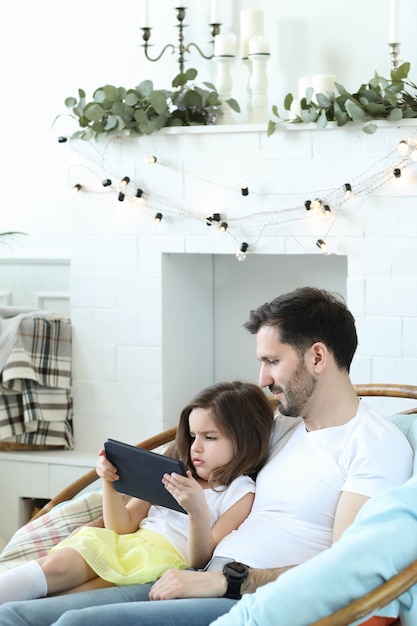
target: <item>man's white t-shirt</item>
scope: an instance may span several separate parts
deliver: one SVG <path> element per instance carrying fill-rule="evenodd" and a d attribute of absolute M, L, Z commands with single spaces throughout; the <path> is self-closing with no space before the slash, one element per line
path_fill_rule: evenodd
<path fill-rule="evenodd" d="M 302 563 L 331 545 L 335 513 L 341 492 L 346 491 L 370 497 L 387 488 L 405 482 L 412 474 L 412 450 L 406 438 L 396 426 L 360 401 L 356 416 L 344 425 L 307 432 L 302 419 L 279 416 L 276 420 L 269 460 L 257 477 L 255 498 L 251 513 L 238 530 L 225 537 L 217 546 L 214 555 L 229 557 L 253 567 L 271 568 Z"/>

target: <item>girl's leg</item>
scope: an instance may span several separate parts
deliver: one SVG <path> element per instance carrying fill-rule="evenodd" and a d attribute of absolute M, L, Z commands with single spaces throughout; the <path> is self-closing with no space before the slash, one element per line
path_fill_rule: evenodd
<path fill-rule="evenodd" d="M 45 557 L 40 558 L 38 561 L 44 573 L 47 583 L 47 595 L 59 594 L 74 589 L 93 579 L 97 578 L 96 574 L 79 553 L 70 548 L 63 548 L 49 554 Z"/>

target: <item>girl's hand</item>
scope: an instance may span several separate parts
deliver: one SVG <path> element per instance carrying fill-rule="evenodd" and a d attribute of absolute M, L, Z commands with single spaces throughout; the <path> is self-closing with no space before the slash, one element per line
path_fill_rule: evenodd
<path fill-rule="evenodd" d="M 99 450 L 99 456 L 96 467 L 96 471 L 99 477 L 106 481 L 113 482 L 119 480 L 119 477 L 117 473 L 117 469 L 113 466 L 107 458 L 104 449 Z"/>
<path fill-rule="evenodd" d="M 206 501 L 202 487 L 198 483 L 192 476 L 191 472 L 188 469 L 185 477 L 176 473 L 168 474 L 163 475 L 162 481 L 166 489 L 176 500 L 190 515 L 199 513 L 206 508 Z"/>

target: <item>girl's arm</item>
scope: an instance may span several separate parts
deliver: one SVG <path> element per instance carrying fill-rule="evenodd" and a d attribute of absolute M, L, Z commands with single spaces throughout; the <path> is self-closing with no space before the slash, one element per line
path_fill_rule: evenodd
<path fill-rule="evenodd" d="M 102 478 L 103 496 L 103 511 L 104 527 L 112 530 L 119 534 L 124 534 L 135 532 L 139 527 L 140 523 L 146 516 L 150 507 L 149 503 L 135 498 L 131 498 L 126 505 L 123 495 L 114 488 L 113 482 L 118 480 L 117 470 L 106 457 L 104 450 L 99 450 L 99 457 L 96 470 L 98 475 Z"/>
<path fill-rule="evenodd" d="M 189 516 L 189 534 L 187 544 L 187 559 L 190 566 L 196 569 L 204 567 L 210 559 L 215 548 L 222 538 L 239 527 L 250 512 L 254 497 L 253 493 L 246 494 L 226 511 L 218 520 L 212 529 L 210 523 L 210 515 L 203 490 L 188 470 L 186 478 L 177 474 L 164 475 L 163 481 L 168 490 L 187 511 Z"/>

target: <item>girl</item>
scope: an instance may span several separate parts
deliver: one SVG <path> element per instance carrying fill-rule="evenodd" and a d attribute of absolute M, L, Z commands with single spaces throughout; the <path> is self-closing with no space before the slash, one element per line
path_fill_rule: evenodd
<path fill-rule="evenodd" d="M 100 450 L 96 473 L 102 478 L 104 528 L 84 527 L 55 546 L 47 556 L 24 564 L 0 575 L 0 602 L 29 599 L 94 587 L 145 583 L 158 579 L 167 569 L 202 568 L 210 559 L 214 549 L 223 537 L 239 527 L 251 509 L 255 488 L 254 478 L 266 460 L 273 420 L 272 405 L 258 386 L 247 382 L 217 383 L 200 392 L 182 411 L 176 436 L 175 449 L 169 453 L 181 459 L 188 469 L 185 477 L 174 473 L 163 475 L 162 483 L 189 515 L 133 498 L 126 503 L 125 497 L 114 488 L 113 483 L 118 479 L 117 470 L 106 458 L 104 450 Z"/>

